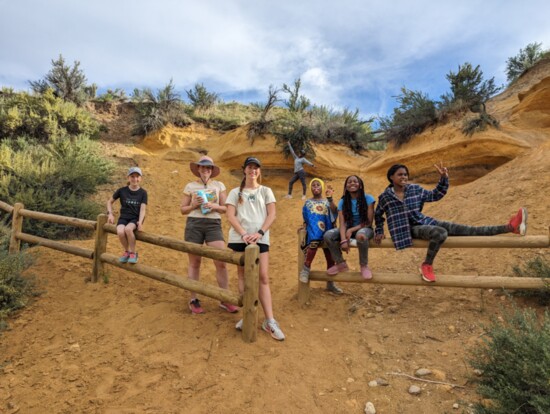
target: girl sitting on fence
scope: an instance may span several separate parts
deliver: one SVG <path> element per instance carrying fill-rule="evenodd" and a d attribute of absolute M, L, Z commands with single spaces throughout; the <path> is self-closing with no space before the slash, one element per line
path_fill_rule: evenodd
<path fill-rule="evenodd" d="M 307 200 L 303 206 L 302 213 L 304 224 L 302 228 L 306 230 L 305 246 L 303 248 L 305 258 L 303 267 L 299 274 L 299 279 L 303 284 L 308 282 L 312 262 L 323 239 L 325 232 L 333 228 L 333 214 L 337 212 L 337 207 L 333 201 L 333 189 L 329 185 L 325 191 L 325 183 L 320 178 L 313 178 L 309 186 L 312 193 L 313 197 Z M 341 289 L 335 285 L 334 281 L 327 281 L 326 289 L 331 292 L 338 295 L 343 293 Z M 334 261 L 328 248 L 324 247 L 323 249 L 328 269 L 334 265 Z"/>
<path fill-rule="evenodd" d="M 262 324 L 262 329 L 270 334 L 275 339 L 281 341 L 286 338 L 273 316 L 271 290 L 270 290 L 268 270 L 269 264 L 269 229 L 276 217 L 276 201 L 272 190 L 268 187 L 261 185 L 261 163 L 256 157 L 247 157 L 243 166 L 244 177 L 240 186 L 231 190 L 226 200 L 228 221 L 231 224 L 228 247 L 236 252 L 244 252 L 247 244 L 257 244 L 259 248 L 259 270 L 260 280 L 258 296 L 266 318 Z M 239 292 L 244 293 L 244 267 L 238 265 L 238 272 Z M 237 330 L 242 330 L 242 318 L 235 326 Z"/>
<path fill-rule="evenodd" d="M 449 184 L 448 170 L 441 162 L 440 165 L 434 165 L 440 175 L 439 182 L 433 190 L 426 190 L 417 184 L 409 184 L 409 170 L 405 165 L 397 164 L 390 167 L 387 173 L 387 178 L 390 183 L 384 192 L 380 195 L 375 214 L 376 230 L 375 242 L 379 244 L 384 237 L 384 214 L 388 221 L 388 227 L 395 249 L 400 250 L 412 246 L 412 238 L 429 240 L 427 255 L 420 267 L 420 274 L 425 282 L 435 282 L 436 278 L 433 269 L 433 261 L 441 246 L 448 236 L 487 236 L 511 232 L 516 234 L 525 235 L 527 228 L 527 210 L 523 208 L 504 225 L 475 227 L 437 220 L 422 214 L 422 209 L 425 202 L 432 202 L 440 200 L 447 192 Z"/>
<path fill-rule="evenodd" d="M 373 196 L 364 192 L 364 183 L 360 177 L 353 175 L 346 178 L 344 188 L 344 193 L 338 204 L 338 214 L 339 228 L 330 230 L 325 233 L 324 240 L 330 251 L 336 263 L 326 271 L 330 276 L 335 275 L 341 272 L 349 270 L 348 266 L 342 255 L 342 251 L 348 253 L 352 239 L 356 239 L 359 252 L 360 270 L 362 277 L 367 280 L 372 278 L 372 273 L 368 265 L 368 246 L 369 240 L 373 238 L 374 234 L 372 227 L 374 211 L 374 206 L 375 200 Z"/>
<path fill-rule="evenodd" d="M 108 219 L 108 223 L 114 224 L 113 206 L 113 202 L 119 199 L 121 204 L 120 215 L 117 224 L 117 234 L 124 249 L 124 254 L 118 259 L 122 263 L 128 263 L 135 264 L 138 260 L 138 254 L 136 250 L 136 240 L 134 232 L 142 230 L 146 213 L 147 199 L 147 193 L 140 185 L 142 178 L 142 170 L 138 167 L 131 167 L 128 172 L 128 186 L 117 189 L 107 203 Z"/>
<path fill-rule="evenodd" d="M 213 160 L 207 156 L 202 156 L 198 161 L 190 163 L 190 170 L 198 179 L 187 184 L 184 190 L 180 210 L 182 214 L 187 216 L 184 238 L 186 242 L 209 246 L 222 249 L 226 248 L 221 223 L 221 214 L 225 213 L 226 188 L 224 184 L 212 179 L 220 174 L 220 168 L 214 164 Z M 228 289 L 229 285 L 227 268 L 225 262 L 213 260 L 216 270 L 216 277 L 219 286 L 224 289 Z M 189 253 L 188 278 L 199 281 L 201 261 L 201 256 Z M 195 292 L 191 292 L 190 300 L 188 305 L 192 314 L 200 314 L 205 313 Z M 220 302 L 219 307 L 231 313 L 238 312 L 239 308 L 231 304 Z"/>

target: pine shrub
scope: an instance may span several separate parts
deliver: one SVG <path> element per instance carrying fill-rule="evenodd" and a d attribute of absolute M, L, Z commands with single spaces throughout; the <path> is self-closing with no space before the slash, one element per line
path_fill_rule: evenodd
<path fill-rule="evenodd" d="M 527 277 L 542 278 L 546 281 L 544 289 L 534 290 L 519 290 L 515 292 L 515 296 L 522 296 L 536 298 L 541 305 L 546 306 L 550 305 L 550 265 L 540 256 L 538 256 L 533 259 L 525 263 L 523 267 L 516 266 L 512 269 L 516 277 Z"/>
<path fill-rule="evenodd" d="M 471 351 L 470 363 L 472 367 L 482 372 L 478 385 L 478 393 L 491 403 L 477 404 L 476 413 L 491 414 L 508 414 L 513 413 L 536 414 L 545 414 L 550 412 L 550 315 L 547 310 L 539 318 L 534 310 L 515 310 L 515 312 L 504 316 L 504 322 L 494 319 L 490 326 L 486 328 L 486 334 L 483 338 L 483 343 Z"/>

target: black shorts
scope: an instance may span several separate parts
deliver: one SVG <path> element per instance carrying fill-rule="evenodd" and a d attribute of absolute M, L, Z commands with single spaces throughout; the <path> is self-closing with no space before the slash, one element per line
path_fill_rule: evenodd
<path fill-rule="evenodd" d="M 139 219 L 140 218 L 130 218 L 132 219 L 124 218 L 120 217 L 117 222 L 117 226 L 119 225 L 123 225 L 125 226 L 129 224 L 130 223 L 134 223 L 136 226 L 137 229 L 138 225 L 137 223 Z"/>
<path fill-rule="evenodd" d="M 227 247 L 237 252 L 244 252 L 246 247 L 249 246 L 245 243 L 228 243 Z M 269 245 L 265 244 L 257 243 L 258 246 L 260 250 L 260 254 L 263 253 L 269 252 Z"/>

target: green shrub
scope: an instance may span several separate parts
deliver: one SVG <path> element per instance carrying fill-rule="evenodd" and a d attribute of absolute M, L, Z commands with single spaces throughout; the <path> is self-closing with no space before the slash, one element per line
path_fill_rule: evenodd
<path fill-rule="evenodd" d="M 46 142 L 57 137 L 67 135 L 85 134 L 93 138 L 99 137 L 100 124 L 91 117 L 90 113 L 70 102 L 66 102 L 54 96 L 50 88 L 44 94 L 32 96 L 26 93 L 0 94 L 0 139 L 12 139 L 22 136 L 32 137 L 42 142 Z"/>
<path fill-rule="evenodd" d="M 38 295 L 34 278 L 32 277 L 26 277 L 22 275 L 23 271 L 27 269 L 32 263 L 32 258 L 24 252 L 9 255 L 7 252 L 7 240 L 9 240 L 9 230 L 4 226 L 0 226 L 0 244 L 2 248 L 0 251 L 0 331 L 6 328 L 7 324 L 6 320 L 10 314 L 26 306 L 30 299 L 34 296 Z"/>
<path fill-rule="evenodd" d="M 478 116 L 471 118 L 466 118 L 463 123 L 462 132 L 466 135 L 470 136 L 477 132 L 479 132 L 487 129 L 488 125 L 497 129 L 499 125 L 499 121 L 489 114 L 485 112 L 481 112 Z"/>
<path fill-rule="evenodd" d="M 539 256 L 527 262 L 523 267 L 515 266 L 513 269 L 515 276 L 520 277 L 543 278 L 547 285 L 542 289 L 530 290 L 519 290 L 515 292 L 515 296 L 523 296 L 536 298 L 541 305 L 546 306 L 550 304 L 550 265 L 540 256 Z"/>
<path fill-rule="evenodd" d="M 54 91 L 55 95 L 63 100 L 72 102 L 79 105 L 85 102 L 88 97 L 86 89 L 86 78 L 83 71 L 79 67 L 81 62 L 75 61 L 73 66 L 66 64 L 62 55 L 59 55 L 59 59 L 51 61 L 52 67 L 50 71 L 45 75 L 44 79 L 36 81 L 28 81 L 31 87 L 35 93 L 42 94 L 50 88 Z"/>
<path fill-rule="evenodd" d="M 214 106 L 218 103 L 219 99 L 218 95 L 213 92 L 209 92 L 203 84 L 196 83 L 193 89 L 186 91 L 188 97 L 194 109 L 201 110 L 208 110 Z"/>
<path fill-rule="evenodd" d="M 413 136 L 422 132 L 427 128 L 435 123 L 437 118 L 436 111 L 436 103 L 427 97 L 428 96 L 418 91 L 409 90 L 403 87 L 400 94 L 397 98 L 399 106 L 394 108 L 392 117 L 383 117 L 379 119 L 381 132 L 383 132 L 388 142 L 392 142 L 397 147 L 407 143 Z"/>
<path fill-rule="evenodd" d="M 520 49 L 519 53 L 516 56 L 508 58 L 506 65 L 507 81 L 511 83 L 521 76 L 525 71 L 535 65 L 548 51 L 542 51 L 542 43 L 533 42 L 527 45 L 524 49 Z"/>
<path fill-rule="evenodd" d="M 123 89 L 117 88 L 113 90 L 111 89 L 107 89 L 107 91 L 96 98 L 96 101 L 103 102 L 112 102 L 119 101 L 123 102 L 127 100 L 126 92 Z M 95 91 L 91 91 L 89 92 L 94 94 L 95 97 Z"/>
<path fill-rule="evenodd" d="M 94 220 L 103 208 L 92 201 L 87 200 L 87 196 L 95 192 L 97 186 L 108 182 L 112 168 L 112 164 L 101 157 L 98 144 L 83 136 L 73 138 L 67 137 L 58 138 L 44 145 L 22 139 L 0 142 L 0 199 L 12 205 L 17 202 L 23 203 L 27 209 L 72 217 Z M 52 239 L 73 236 L 86 235 L 90 233 L 77 228 L 37 220 L 25 219 L 23 228 L 25 232 Z"/>
<path fill-rule="evenodd" d="M 539 319 L 533 310 L 516 311 L 512 314 L 506 314 L 502 323 L 494 319 L 490 326 L 486 328 L 486 334 L 483 338 L 483 344 L 471 351 L 470 363 L 472 367 L 482 372 L 478 386 L 478 393 L 485 399 L 491 400 L 490 404 L 479 404 L 476 408 L 476 412 L 487 414 L 507 414 L 512 413 L 545 414 L 550 412 L 550 315 L 547 310 Z"/>
<path fill-rule="evenodd" d="M 149 88 L 139 89 L 135 89 L 132 96 L 132 100 L 136 106 L 136 117 L 134 121 L 133 135 L 145 135 L 160 129 L 169 124 L 171 124 L 182 127 L 193 122 L 186 112 L 186 107 L 182 102 L 175 90 L 175 86 L 171 80 L 163 89 L 158 90 L 156 94 L 152 92 Z"/>
<path fill-rule="evenodd" d="M 272 111 L 276 104 L 276 103 L 280 101 L 279 96 L 280 90 L 276 88 L 272 85 L 270 85 L 268 91 L 268 98 L 266 103 L 261 107 L 261 111 L 258 119 L 256 119 L 250 122 L 247 134 L 251 142 L 254 142 L 255 137 L 270 132 L 270 128 L 274 118 L 268 117 L 268 116 Z"/>
<path fill-rule="evenodd" d="M 303 112 L 309 107 L 311 103 L 309 99 L 304 96 L 299 94 L 300 89 L 301 85 L 301 79 L 299 78 L 295 80 L 293 87 L 288 86 L 287 84 L 283 84 L 283 91 L 289 94 L 289 99 L 285 102 L 290 112 Z"/>

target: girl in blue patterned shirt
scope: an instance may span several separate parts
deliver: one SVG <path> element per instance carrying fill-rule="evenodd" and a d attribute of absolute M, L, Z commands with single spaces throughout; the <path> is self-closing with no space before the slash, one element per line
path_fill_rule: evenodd
<path fill-rule="evenodd" d="M 422 214 L 422 209 L 425 202 L 439 201 L 446 193 L 449 185 L 448 176 L 448 169 L 441 164 L 434 165 L 440 175 L 440 179 L 436 187 L 432 190 L 426 190 L 417 184 L 408 184 L 409 170 L 405 165 L 399 164 L 394 165 L 387 171 L 387 177 L 390 184 L 380 196 L 375 214 L 376 230 L 375 242 L 379 244 L 384 237 L 384 214 L 387 218 L 389 231 L 396 250 L 403 249 L 412 246 L 412 238 L 429 240 L 428 251 L 426 257 L 420 268 L 421 277 L 427 282 L 435 282 L 436 278 L 433 269 L 433 261 L 441 246 L 448 236 L 473 236 L 482 235 L 486 236 L 512 232 L 521 235 L 525 235 L 527 227 L 527 209 L 521 208 L 518 212 L 507 224 L 496 226 L 484 226 L 474 227 L 437 220 Z"/>
<path fill-rule="evenodd" d="M 302 210 L 302 214 L 306 231 L 306 237 L 304 251 L 305 258 L 304 265 L 299 275 L 299 280 L 304 283 L 308 283 L 311 264 L 323 239 L 325 232 L 333 228 L 333 213 L 336 213 L 337 208 L 333 201 L 333 190 L 331 186 L 327 187 L 326 192 L 324 182 L 318 178 L 313 178 L 309 185 L 313 198 L 308 199 L 305 203 Z M 328 248 L 322 248 L 324 253 L 327 265 L 327 269 L 333 266 L 334 262 Z M 343 293 L 341 289 L 335 285 L 333 281 L 328 281 L 326 289 L 335 294 L 339 294 Z M 323 198 L 325 194 L 328 198 Z"/>

